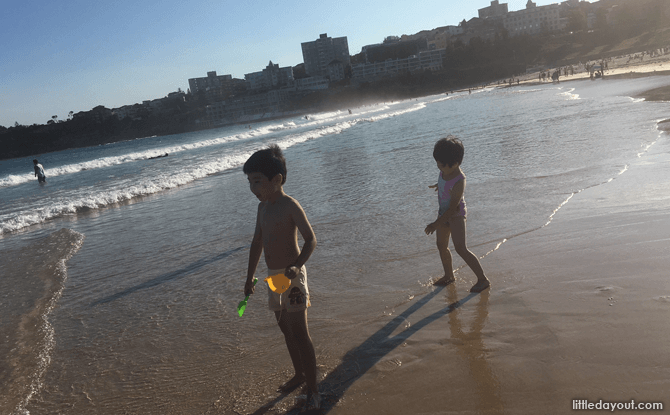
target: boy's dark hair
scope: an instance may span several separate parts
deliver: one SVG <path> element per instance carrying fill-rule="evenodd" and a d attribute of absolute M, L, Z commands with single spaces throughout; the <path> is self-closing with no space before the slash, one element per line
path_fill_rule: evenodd
<path fill-rule="evenodd" d="M 437 141 L 434 147 L 433 156 L 435 160 L 450 167 L 457 163 L 462 164 L 464 153 L 464 147 L 461 141 L 453 135 L 449 135 Z"/>
<path fill-rule="evenodd" d="M 249 159 L 245 163 L 243 167 L 243 171 L 246 175 L 253 173 L 261 173 L 271 180 L 278 174 L 282 174 L 282 186 L 285 182 L 287 172 L 285 159 L 281 150 L 277 144 L 272 144 L 266 149 L 260 150 L 251 155 Z"/>
<path fill-rule="evenodd" d="M 36 159 L 34 159 L 33 162 L 34 164 L 38 164 L 38 160 Z"/>

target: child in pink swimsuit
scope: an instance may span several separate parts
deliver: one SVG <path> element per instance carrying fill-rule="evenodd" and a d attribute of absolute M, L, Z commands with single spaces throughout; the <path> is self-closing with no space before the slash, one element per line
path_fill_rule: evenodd
<path fill-rule="evenodd" d="M 469 290 L 475 293 L 483 291 L 491 285 L 485 274 L 478 259 L 466 246 L 466 205 L 464 200 L 465 176 L 459 167 L 463 160 L 464 150 L 462 142 L 457 138 L 451 135 L 439 140 L 434 147 L 433 156 L 440 171 L 437 184 L 428 187 L 435 188 L 438 193 L 439 211 L 437 220 L 425 227 L 425 234 L 431 234 L 437 231 L 437 244 L 445 274 L 442 278 L 436 281 L 434 285 L 448 285 L 455 281 L 452 265 L 452 257 L 448 245 L 450 235 L 456 251 L 477 276 L 477 283 Z"/>

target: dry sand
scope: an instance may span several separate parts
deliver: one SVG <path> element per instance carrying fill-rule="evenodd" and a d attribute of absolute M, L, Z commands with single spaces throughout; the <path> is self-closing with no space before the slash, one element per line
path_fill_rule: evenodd
<path fill-rule="evenodd" d="M 615 58 L 608 63 L 608 69 L 604 72 L 605 79 L 613 79 L 630 78 L 654 75 L 670 75 L 670 53 L 665 55 L 653 58 L 646 55 L 642 62 L 638 61 L 628 63 L 628 57 Z M 590 79 L 590 73 L 585 71 L 582 66 L 574 65 L 575 71 L 574 75 L 565 76 L 560 75 L 560 83 L 573 80 Z M 539 82 L 538 78 L 539 72 L 535 72 L 520 77 L 521 84 L 551 83 L 551 80 L 543 82 Z M 553 72 L 554 68 L 549 71 Z"/>
<path fill-rule="evenodd" d="M 468 269 L 460 271 L 455 286 L 440 288 L 393 311 L 396 318 L 380 328 L 374 340 L 375 348 L 388 342 L 389 352 L 382 357 L 356 363 L 365 369 L 349 383 L 339 404 L 326 412 L 333 414 L 546 414 L 572 413 L 572 399 L 587 399 L 592 402 L 662 402 L 666 413 L 670 401 L 667 397 L 670 386 L 670 322 L 670 139 L 666 133 L 645 153 L 609 183 L 581 191 L 562 207 L 548 226 L 506 242 L 500 249 L 481 262 L 494 286 L 479 296 L 466 292 L 474 278 Z M 636 67 L 653 73 L 653 65 Z M 632 413 L 622 409 L 615 413 Z"/>

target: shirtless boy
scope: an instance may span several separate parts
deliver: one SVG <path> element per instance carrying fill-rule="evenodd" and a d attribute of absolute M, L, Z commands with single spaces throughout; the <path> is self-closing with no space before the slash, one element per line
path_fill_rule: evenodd
<path fill-rule="evenodd" d="M 306 409 L 319 409 L 321 400 L 316 383 L 316 361 L 314 347 L 308 331 L 307 316 L 307 308 L 310 304 L 305 264 L 316 247 L 317 241 L 311 226 L 300 204 L 296 200 L 284 193 L 283 186 L 286 180 L 286 168 L 284 156 L 278 145 L 273 145 L 266 149 L 258 151 L 251 156 L 244 165 L 243 172 L 247 175 L 251 190 L 259 201 L 255 231 L 250 249 L 248 271 L 244 290 L 246 296 L 254 293 L 253 278 L 263 251 L 268 271 L 270 276 L 282 273 L 291 280 L 290 288 L 281 294 L 276 293 L 268 288 L 269 308 L 275 312 L 276 319 L 285 339 L 295 372 L 293 378 L 278 388 L 282 392 L 291 390 L 305 382 L 307 389 Z M 298 230 L 304 241 L 303 249 L 299 249 L 297 234 Z"/>

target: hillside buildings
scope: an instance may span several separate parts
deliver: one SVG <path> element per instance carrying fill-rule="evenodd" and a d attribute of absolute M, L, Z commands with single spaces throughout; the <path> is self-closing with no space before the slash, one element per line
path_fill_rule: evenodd
<path fill-rule="evenodd" d="M 531 0 L 527 0 L 526 9 L 507 13 L 503 18 L 503 24 L 510 36 L 522 34 L 527 34 L 532 35 L 541 33 L 561 31 L 567 26 L 567 18 L 562 18 L 560 12 L 560 7 L 557 3 L 539 7 Z"/>
<path fill-rule="evenodd" d="M 276 87 L 281 87 L 292 86 L 294 79 L 292 66 L 280 68 L 278 64 L 273 64 L 271 60 L 268 66 L 260 72 L 256 72 L 245 74 L 245 79 L 248 89 L 255 90 L 270 89 Z"/>
<path fill-rule="evenodd" d="M 427 41 L 427 36 L 416 36 L 418 37 L 401 39 L 396 37 L 387 37 L 382 44 L 367 45 L 362 48 L 365 57 L 366 63 L 382 62 L 391 59 L 398 59 L 405 58 L 412 55 L 418 55 L 420 52 L 428 50 Z"/>
<path fill-rule="evenodd" d="M 478 9 L 478 14 L 480 19 L 491 18 L 499 18 L 503 16 L 508 13 L 508 6 L 506 3 L 500 4 L 498 0 L 492 0 L 490 6 L 482 9 Z"/>
<path fill-rule="evenodd" d="M 207 72 L 207 77 L 197 78 L 192 78 L 188 80 L 190 92 L 193 94 L 204 94 L 208 102 L 215 102 L 226 98 L 227 96 L 236 94 L 246 89 L 246 84 L 244 80 L 234 78 L 230 75 L 217 75 L 216 71 Z"/>
<path fill-rule="evenodd" d="M 352 65 L 352 77 L 355 81 L 362 82 L 370 81 L 385 77 L 396 76 L 408 71 L 411 72 L 422 70 L 426 70 L 437 71 L 443 69 L 443 60 L 446 53 L 446 49 L 438 49 L 434 50 L 420 52 L 416 55 L 412 55 L 406 58 L 388 59 L 380 62 L 366 63 Z"/>
<path fill-rule="evenodd" d="M 346 37 L 332 38 L 325 33 L 314 41 L 301 43 L 301 45 L 306 74 L 310 76 L 329 76 L 328 64 L 336 60 L 347 66 L 350 62 L 350 58 L 348 46 L 348 42 Z"/>
<path fill-rule="evenodd" d="M 589 27 L 593 26 L 596 19 L 594 10 L 602 6 L 578 0 L 565 0 L 560 4 L 537 6 L 533 0 L 527 0 L 525 10 L 509 11 L 507 3 L 491 0 L 490 6 L 479 9 L 478 16 L 461 22 L 458 26 L 444 26 L 410 35 L 388 36 L 383 43 L 363 46 L 362 57 L 356 64 L 351 64 L 347 37 L 329 37 L 327 33 L 320 34 L 316 40 L 301 43 L 303 64 L 297 67 L 281 67 L 271 61 L 264 70 L 245 74 L 244 80 L 233 79 L 231 75 L 217 75 L 215 71 L 207 72 L 207 77 L 189 79 L 191 94 L 205 94 L 209 104 L 206 109 L 206 116 L 201 122 L 212 125 L 228 122 L 241 122 L 260 119 L 290 110 L 300 98 L 316 90 L 326 90 L 342 80 L 341 87 L 349 84 L 348 78 L 355 84 L 393 77 L 409 72 L 442 70 L 447 50 L 455 43 L 468 43 L 473 39 L 494 40 L 505 32 L 510 36 L 531 35 L 561 31 L 567 27 L 568 17 L 574 8 L 587 9 Z"/>

